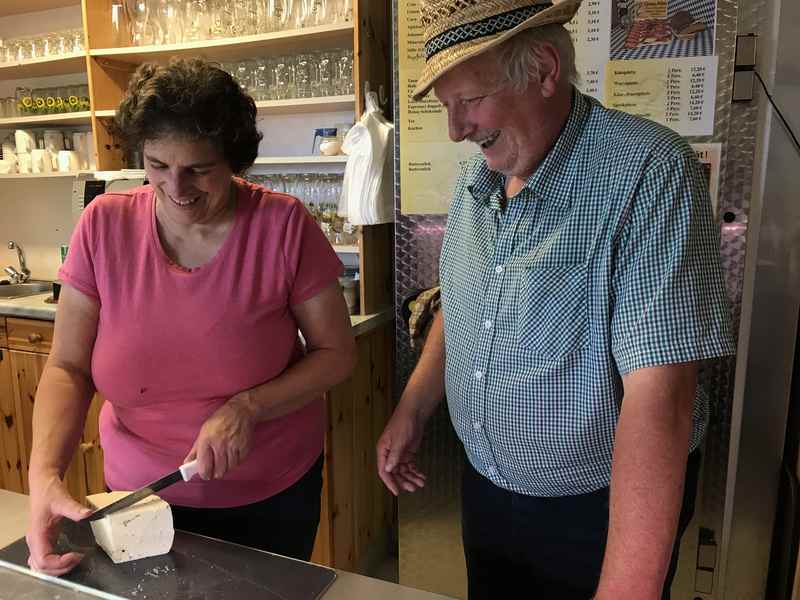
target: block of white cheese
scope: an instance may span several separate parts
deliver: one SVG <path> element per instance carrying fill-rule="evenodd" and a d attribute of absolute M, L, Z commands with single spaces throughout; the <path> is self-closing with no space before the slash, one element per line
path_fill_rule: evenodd
<path fill-rule="evenodd" d="M 127 508 L 118 511 L 90 523 L 97 544 L 102 547 L 114 563 L 119 563 L 168 553 L 172 547 L 174 536 L 173 520 L 170 505 L 156 496 L 152 495 Z M 87 500 L 93 508 L 102 508 L 120 499 L 131 492 L 116 491 L 87 496 Z"/>

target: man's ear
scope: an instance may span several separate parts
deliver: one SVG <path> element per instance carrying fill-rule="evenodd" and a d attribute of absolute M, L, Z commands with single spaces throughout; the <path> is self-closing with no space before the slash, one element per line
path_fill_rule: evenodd
<path fill-rule="evenodd" d="M 558 50 L 551 44 L 547 42 L 542 42 L 536 52 L 540 65 L 538 82 L 543 98 L 550 98 L 554 96 L 558 90 L 561 78 L 561 60 Z"/>

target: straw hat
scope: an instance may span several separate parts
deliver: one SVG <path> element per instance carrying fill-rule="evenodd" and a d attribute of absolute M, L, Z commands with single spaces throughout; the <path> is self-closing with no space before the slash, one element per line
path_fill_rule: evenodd
<path fill-rule="evenodd" d="M 564 24 L 572 19 L 580 6 L 583 0 L 562 0 L 556 3 L 540 0 L 422 0 L 421 18 L 424 29 L 424 47 L 426 63 L 413 94 L 414 100 L 420 100 L 426 95 L 437 79 L 457 65 L 502 43 L 523 30 L 550 24 Z"/>

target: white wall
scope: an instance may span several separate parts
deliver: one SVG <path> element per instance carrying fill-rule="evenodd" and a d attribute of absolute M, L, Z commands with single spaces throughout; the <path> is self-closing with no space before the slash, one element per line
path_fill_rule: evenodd
<path fill-rule="evenodd" d="M 8 264 L 18 268 L 16 252 L 7 249 L 8 240 L 16 240 L 23 248 L 33 277 L 43 279 L 55 279 L 60 260 L 59 246 L 68 243 L 72 231 L 71 202 L 72 178 L 53 178 L 49 179 L 0 180 L 0 269 Z"/>

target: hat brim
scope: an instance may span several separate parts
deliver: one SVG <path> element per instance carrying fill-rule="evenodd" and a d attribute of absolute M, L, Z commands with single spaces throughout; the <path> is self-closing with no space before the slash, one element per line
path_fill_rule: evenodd
<path fill-rule="evenodd" d="M 423 70 L 412 95 L 413 101 L 419 101 L 425 97 L 438 79 L 458 65 L 488 50 L 501 44 L 522 31 L 533 28 L 553 24 L 564 24 L 570 21 L 580 7 L 582 0 L 564 0 L 532 16 L 524 22 L 509 30 L 501 33 L 457 44 L 438 53 L 425 63 Z"/>

